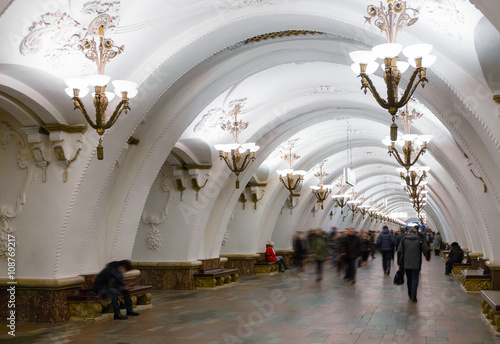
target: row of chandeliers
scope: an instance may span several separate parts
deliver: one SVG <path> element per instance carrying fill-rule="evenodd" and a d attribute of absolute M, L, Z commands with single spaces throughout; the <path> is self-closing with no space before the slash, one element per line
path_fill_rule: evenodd
<path fill-rule="evenodd" d="M 431 139 L 432 135 L 415 135 L 410 133 L 410 123 L 423 116 L 414 109 L 410 112 L 407 106 L 419 84 L 424 87 L 427 80 L 426 69 L 435 62 L 436 56 L 430 54 L 433 45 L 427 44 L 416 44 L 405 48 L 396 42 L 397 35 L 404 26 L 411 26 L 419 19 L 415 16 L 419 12 L 406 6 L 406 1 L 399 1 L 387 0 L 387 8 L 381 3 L 380 7 L 369 5 L 367 11 L 369 16 L 364 18 L 370 23 L 374 18 L 374 24 L 382 31 L 386 33 L 387 43 L 374 46 L 371 51 L 356 51 L 349 54 L 354 63 L 351 67 L 361 79 L 361 88 L 365 93 L 369 90 L 379 105 L 388 111 L 392 118 L 392 124 L 390 128 L 390 136 L 381 141 L 388 147 L 388 154 L 394 157 L 401 167 L 397 170 L 402 180 L 402 184 L 411 201 L 420 221 L 425 223 L 425 216 L 423 209 L 426 203 L 426 194 L 427 174 L 431 167 L 426 166 L 417 166 L 416 164 L 420 156 L 426 152 L 427 146 Z M 369 76 L 376 71 L 378 67 L 377 58 L 381 58 L 385 62 L 381 66 L 387 89 L 387 100 L 383 99 L 378 93 Z M 415 68 L 404 91 L 399 100 L 399 84 L 403 73 L 408 69 L 409 65 Z M 396 119 L 402 120 L 405 134 L 398 141 Z M 398 61 L 401 52 L 408 58 L 408 62 Z M 401 153 L 396 149 L 396 144 L 402 146 Z M 406 10 L 413 11 L 411 16 Z"/>
<path fill-rule="evenodd" d="M 432 135 L 414 135 L 410 133 L 410 123 L 422 115 L 413 110 L 411 114 L 408 109 L 408 103 L 419 84 L 423 87 L 427 81 L 426 70 L 437 58 L 429 54 L 433 47 L 428 44 L 416 44 L 405 48 L 396 42 L 396 37 L 403 27 L 413 25 L 418 19 L 415 15 L 418 11 L 407 7 L 404 1 L 387 0 L 387 8 L 381 3 L 380 8 L 370 4 L 367 9 L 369 16 L 364 18 L 370 23 L 374 19 L 374 24 L 387 35 L 387 43 L 374 46 L 371 51 L 353 51 L 350 56 L 354 62 L 351 67 L 361 79 L 361 88 L 366 95 L 368 89 L 382 108 L 387 109 L 392 118 L 390 136 L 382 141 L 388 148 L 388 152 L 403 167 L 399 170 L 403 186 L 411 199 L 421 221 L 425 220 L 423 209 L 426 203 L 426 180 L 429 167 L 424 166 L 416 167 L 417 159 L 424 154 Z M 133 82 L 122 80 L 113 81 L 115 93 L 122 98 L 108 119 L 106 115 L 107 106 L 115 94 L 105 91 L 110 78 L 104 74 L 105 64 L 124 50 L 123 46 L 117 47 L 111 39 L 104 37 L 104 32 L 111 20 L 110 15 L 99 15 L 89 26 L 88 35 L 100 38 L 97 42 L 92 37 L 81 40 L 80 48 L 87 58 L 97 64 L 98 74 L 84 79 L 71 78 L 66 80 L 68 87 L 66 91 L 72 98 L 75 108 L 80 110 L 91 127 L 95 129 L 100 136 L 97 154 L 99 160 L 103 159 L 102 135 L 116 122 L 121 113 L 129 110 L 129 100 L 137 94 L 137 85 Z M 255 160 L 255 152 L 260 148 L 254 143 L 239 144 L 239 135 L 249 124 L 237 118 L 246 99 L 239 99 L 230 103 L 232 119 L 222 124 L 222 129 L 231 133 L 233 137 L 233 143 L 216 145 L 220 157 L 236 176 L 236 188 L 239 188 L 239 174 L 244 171 L 251 161 Z M 372 205 L 363 205 L 362 201 L 354 199 L 354 187 L 350 194 L 345 193 L 348 182 L 341 178 L 337 185 L 341 193 L 332 196 L 336 207 L 346 207 L 354 213 L 358 211 L 376 218 L 398 221 Z M 280 179 L 290 194 L 289 200 L 292 204 L 295 193 L 307 172 L 293 170 L 293 161 L 300 158 L 290 150 L 283 157 L 289 162 L 289 168 L 277 171 Z M 320 181 L 319 185 L 311 187 L 319 205 L 323 210 L 323 202 L 330 196 L 333 186 L 322 184 L 327 175 L 322 164 L 315 175 Z M 387 100 L 381 98 L 369 76 L 378 69 L 377 57 L 385 62 L 381 66 L 387 88 Z M 94 88 L 93 101 L 96 112 L 96 121 L 92 121 L 81 100 L 88 92 L 88 84 Z M 415 68 L 402 95 L 399 100 L 399 84 L 403 73 L 408 69 L 409 65 Z M 404 123 L 405 133 L 398 141 L 396 119 L 400 119 Z M 408 62 L 398 61 L 401 51 L 408 58 Z M 402 154 L 396 149 L 396 144 L 402 144 Z M 413 16 L 408 14 L 407 10 L 413 10 Z M 407 109 L 397 112 L 404 107 Z"/>
<path fill-rule="evenodd" d="M 417 11 L 406 7 L 406 2 L 388 0 L 387 8 L 382 4 L 378 7 L 372 5 L 368 6 L 369 17 L 364 17 L 368 23 L 375 18 L 375 25 L 387 35 L 388 43 L 375 46 L 371 51 L 356 51 L 349 54 L 355 63 L 350 67 L 359 75 L 364 92 L 370 91 L 380 106 L 388 111 L 393 118 L 389 136 L 382 141 L 388 148 L 388 154 L 394 157 L 402 168 L 398 169 L 404 189 L 407 193 L 421 221 L 425 221 L 424 207 L 426 203 L 426 190 L 428 166 L 416 166 L 419 157 L 424 154 L 431 139 L 432 135 L 415 135 L 410 133 L 410 123 L 422 116 L 414 108 L 411 113 L 408 108 L 408 103 L 419 84 L 423 87 L 427 81 L 426 70 L 437 58 L 429 54 L 433 47 L 428 44 L 417 44 L 404 48 L 396 42 L 397 33 L 405 26 L 413 25 L 419 18 L 408 15 L 407 10 L 413 10 L 413 16 Z M 255 158 L 255 153 L 259 148 L 255 143 L 239 144 L 238 134 L 248 126 L 248 122 L 238 121 L 237 116 L 242 104 L 241 99 L 232 105 L 234 120 L 223 124 L 221 129 L 233 133 L 233 144 L 216 145 L 220 157 L 237 176 L 236 187 L 239 188 L 238 176 Z M 353 213 L 360 212 L 363 216 L 368 215 L 374 219 L 398 223 L 405 223 L 398 218 L 391 216 L 373 204 L 364 204 L 365 200 L 355 200 L 354 186 L 349 194 L 345 191 L 349 186 L 342 176 L 336 185 L 340 193 L 333 196 L 335 207 L 340 207 L 342 214 L 345 207 Z M 280 180 L 289 192 L 289 202 L 293 204 L 293 198 L 297 196 L 296 192 L 307 171 L 293 171 L 293 162 L 300 157 L 290 149 L 283 157 L 289 163 L 289 168 L 277 171 Z M 314 175 L 319 179 L 319 185 L 311 187 L 320 209 L 323 209 L 323 203 L 330 196 L 334 186 L 322 183 L 327 175 L 322 164 Z M 387 88 L 387 100 L 381 98 L 369 76 L 377 70 L 379 64 L 374 61 L 379 57 L 385 62 L 381 66 Z M 399 85 L 402 75 L 410 65 L 415 69 L 404 92 L 399 100 Z M 396 118 L 403 122 L 405 133 L 400 140 L 397 136 L 398 127 L 395 122 Z M 401 51 L 408 58 L 408 62 L 398 61 Z M 396 145 L 402 145 L 401 153 L 397 150 Z"/>

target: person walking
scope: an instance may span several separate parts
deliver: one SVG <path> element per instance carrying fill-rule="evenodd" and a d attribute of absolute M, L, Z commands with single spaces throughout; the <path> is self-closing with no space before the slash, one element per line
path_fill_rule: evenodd
<path fill-rule="evenodd" d="M 316 272 L 317 276 L 316 282 L 321 281 L 323 276 L 323 265 L 324 261 L 330 257 L 330 248 L 327 237 L 321 228 L 318 228 L 315 233 L 311 235 L 310 240 L 310 252 L 313 256 L 316 262 L 317 266 Z"/>
<path fill-rule="evenodd" d="M 389 232 L 389 228 L 386 226 L 384 226 L 382 232 L 377 239 L 377 244 L 381 253 L 382 257 L 382 264 L 385 275 L 390 275 L 390 269 L 391 261 L 393 257 L 395 241 L 394 235 Z"/>
<path fill-rule="evenodd" d="M 361 257 L 363 265 L 367 264 L 368 259 L 371 248 L 371 243 L 367 233 L 361 230 L 360 237 Z"/>
<path fill-rule="evenodd" d="M 439 256 L 440 252 L 440 249 L 442 244 L 442 240 L 441 236 L 439 232 L 437 232 L 434 237 L 433 240 L 433 246 L 435 254 L 435 256 Z"/>
<path fill-rule="evenodd" d="M 346 267 L 346 274 L 345 279 L 352 284 L 354 284 L 356 280 L 356 260 L 360 255 L 361 246 L 359 237 L 356 235 L 356 231 L 352 228 L 348 228 L 342 242 L 341 254 L 345 263 Z"/>
<path fill-rule="evenodd" d="M 417 231 L 415 227 L 412 227 L 409 234 L 403 238 L 398 248 L 398 264 L 400 269 L 403 268 L 407 278 L 408 295 L 411 301 L 415 303 L 417 302 L 417 292 L 419 280 L 419 276 L 422 264 L 422 254 L 428 262 L 430 259 L 430 250 L 428 244 L 417 235 Z"/>
<path fill-rule="evenodd" d="M 302 231 L 297 231 L 294 236 L 293 242 L 294 256 L 294 263 L 298 268 L 299 272 L 303 272 L 303 260 L 306 255 L 307 255 L 307 251 L 303 233 Z"/>

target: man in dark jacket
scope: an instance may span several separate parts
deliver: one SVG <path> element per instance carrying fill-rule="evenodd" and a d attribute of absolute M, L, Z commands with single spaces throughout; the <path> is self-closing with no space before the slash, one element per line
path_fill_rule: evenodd
<path fill-rule="evenodd" d="M 377 244 L 382 256 L 382 260 L 383 270 L 386 275 L 390 275 L 390 266 L 393 255 L 394 249 L 395 239 L 394 235 L 390 233 L 388 227 L 384 225 L 382 232 L 377 239 Z"/>
<path fill-rule="evenodd" d="M 409 234 L 402 240 L 398 248 L 398 265 L 404 268 L 407 277 L 408 295 L 411 301 L 417 302 L 417 292 L 422 261 L 422 256 L 423 254 L 428 262 L 430 259 L 430 249 L 426 242 L 417 236 L 416 230 L 413 226 Z"/>
<path fill-rule="evenodd" d="M 346 235 L 343 237 L 341 247 L 341 254 L 344 260 L 346 267 L 346 274 L 345 278 L 352 284 L 354 284 L 356 279 L 356 266 L 355 264 L 356 260 L 360 255 L 360 240 L 355 231 L 354 228 L 348 228 L 346 231 Z"/>
<path fill-rule="evenodd" d="M 131 262 L 128 260 L 124 260 L 120 261 L 115 261 L 108 263 L 104 269 L 99 273 L 95 280 L 93 287 L 93 291 L 97 294 L 106 294 L 111 299 L 114 312 L 114 319 L 123 320 L 129 317 L 121 315 L 118 297 L 121 292 L 126 306 L 127 315 L 132 316 L 137 316 L 140 314 L 133 311 L 132 301 L 128 290 L 130 290 L 133 285 L 124 281 L 123 274 L 125 272 L 131 270 Z"/>
<path fill-rule="evenodd" d="M 453 264 L 462 262 L 462 261 L 464 257 L 464 252 L 456 241 L 451 244 L 451 249 L 448 255 L 448 258 L 445 264 L 446 268 L 445 273 L 445 275 L 449 275 L 452 271 Z"/>

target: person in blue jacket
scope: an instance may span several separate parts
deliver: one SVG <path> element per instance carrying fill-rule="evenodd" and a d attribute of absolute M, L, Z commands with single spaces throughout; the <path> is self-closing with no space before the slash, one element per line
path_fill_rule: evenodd
<path fill-rule="evenodd" d="M 395 238 L 393 234 L 389 232 L 389 228 L 386 226 L 384 226 L 382 232 L 377 239 L 377 244 L 382 256 L 382 260 L 383 270 L 386 275 L 390 275 L 390 269 L 391 261 L 393 257 L 395 241 Z"/>

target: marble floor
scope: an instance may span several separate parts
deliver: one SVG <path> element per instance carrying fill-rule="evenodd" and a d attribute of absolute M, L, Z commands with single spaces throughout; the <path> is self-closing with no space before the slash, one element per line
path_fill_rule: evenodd
<path fill-rule="evenodd" d="M 444 276 L 444 260 L 433 255 L 431 261 L 423 263 L 417 304 L 408 301 L 406 286 L 395 286 L 392 282 L 395 266 L 390 277 L 383 276 L 380 255 L 358 270 L 356 285 L 348 284 L 326 263 L 323 280 L 317 284 L 311 264 L 303 274 L 291 269 L 282 275 L 242 277 L 238 284 L 215 290 L 177 291 L 153 291 L 153 307 L 142 311 L 140 316 L 121 321 L 109 320 L 98 322 L 71 322 L 61 325 L 50 326 L 44 325 L 18 324 L 17 337 L 8 339 L 4 332 L 0 334 L 0 343 L 94 343 L 98 344 L 181 343 L 191 344 L 242 343 L 248 344 L 267 343 L 299 344 L 314 343 L 455 343 L 500 343 L 500 339 L 481 314 L 479 293 L 465 293 L 461 287 L 459 277 Z"/>

